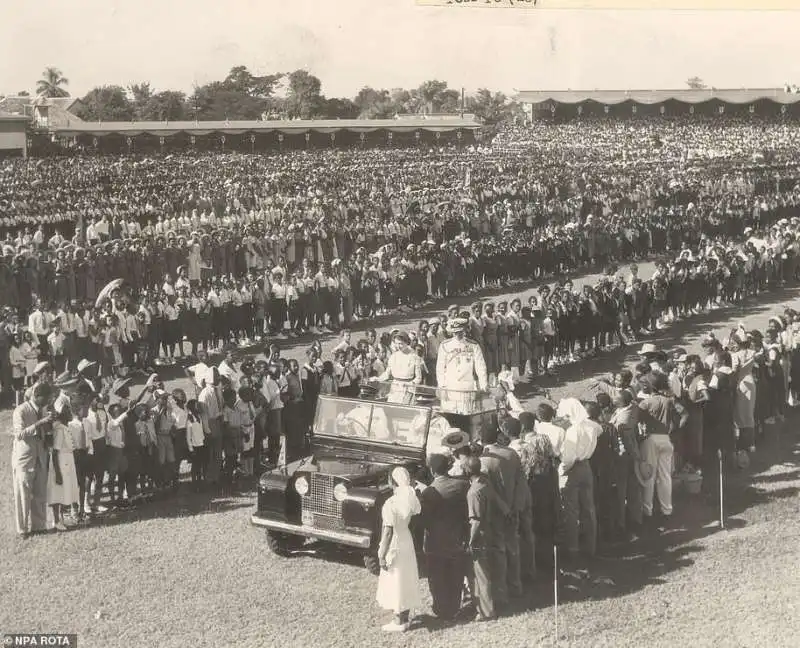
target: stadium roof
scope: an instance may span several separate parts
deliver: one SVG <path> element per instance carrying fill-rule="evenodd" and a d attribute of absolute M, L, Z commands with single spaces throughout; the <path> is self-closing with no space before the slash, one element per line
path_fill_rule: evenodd
<path fill-rule="evenodd" d="M 750 104 L 761 100 L 765 100 L 783 104 L 792 104 L 800 102 L 800 93 L 787 92 L 782 88 L 768 88 L 764 89 L 688 89 L 666 90 L 640 90 L 548 91 L 521 91 L 514 97 L 518 102 L 538 104 L 551 101 L 555 103 L 574 104 L 590 101 L 612 105 L 628 101 L 641 104 L 656 104 L 668 101 L 676 101 L 689 104 L 698 104 L 713 100 L 734 104 Z"/>
<path fill-rule="evenodd" d="M 30 117 L 23 115 L 12 114 L 0 112 L 0 120 L 5 121 L 26 122 L 30 122 Z"/>
<path fill-rule="evenodd" d="M 431 119 L 422 118 L 370 120 L 366 119 L 344 120 L 294 120 L 272 121 L 205 121 L 147 122 L 81 122 L 51 129 L 55 133 L 62 136 L 69 137 L 85 134 L 97 136 L 116 134 L 131 136 L 146 134 L 161 136 L 168 136 L 182 132 L 198 135 L 213 133 L 230 134 L 280 132 L 286 134 L 303 134 L 310 131 L 329 133 L 345 130 L 355 132 L 370 132 L 381 129 L 396 132 L 409 132 L 420 130 L 444 132 L 461 129 L 477 129 L 481 127 L 481 123 L 473 117 L 450 116 Z"/>

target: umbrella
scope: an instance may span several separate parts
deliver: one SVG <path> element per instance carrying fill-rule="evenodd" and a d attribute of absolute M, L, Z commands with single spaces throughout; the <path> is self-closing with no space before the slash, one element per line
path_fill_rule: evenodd
<path fill-rule="evenodd" d="M 123 278 L 118 278 L 109 282 L 99 293 L 95 303 L 95 307 L 98 308 L 108 299 L 109 299 L 112 292 L 120 288 L 124 282 Z"/>

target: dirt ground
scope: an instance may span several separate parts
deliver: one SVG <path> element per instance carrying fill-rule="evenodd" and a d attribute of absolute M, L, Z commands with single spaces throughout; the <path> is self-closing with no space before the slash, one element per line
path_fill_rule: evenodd
<path fill-rule="evenodd" d="M 248 523 L 255 495 L 223 497 L 181 491 L 176 497 L 111 515 L 85 528 L 21 541 L 14 535 L 10 475 L 10 436 L 0 438 L 0 527 L 0 632 L 76 632 L 82 647 L 176 646 L 316 647 L 397 646 L 435 648 L 462 644 L 519 648 L 556 645 L 552 574 L 544 572 L 523 608 L 496 622 L 443 627 L 430 617 L 427 583 L 420 581 L 427 606 L 411 631 L 401 636 L 385 636 L 379 628 L 388 618 L 375 604 L 376 578 L 368 574 L 358 558 L 317 546 L 287 560 L 270 554 L 262 532 Z M 673 529 L 644 539 L 596 562 L 587 574 L 573 574 L 560 580 L 558 623 L 560 646 L 797 646 L 800 633 L 800 436 L 795 415 L 780 426 L 771 426 L 750 467 L 731 478 L 726 530 L 718 529 L 718 513 L 696 497 L 677 494 Z M 667 350 L 678 345 L 697 351 L 700 337 L 711 330 L 721 335 L 742 320 L 750 327 L 765 327 L 768 317 L 788 303 L 800 308 L 800 290 L 783 290 L 736 308 L 720 310 L 677 323 L 653 339 Z M 542 379 L 536 388 L 549 390 L 553 398 L 582 394 L 590 379 L 634 363 L 636 346 L 563 368 L 555 379 Z M 441 310 L 433 307 L 422 312 L 384 318 L 380 328 L 409 327 Z M 299 357 L 309 342 L 284 341 L 284 355 Z M 532 288 L 495 291 L 498 296 L 528 295 Z M 530 386 L 520 385 L 524 403 L 533 403 Z M 0 412 L 0 425 L 9 430 L 10 412 Z M 653 266 L 640 263 L 641 275 L 648 276 Z M 333 336 L 325 336 L 324 348 L 333 346 Z M 186 382 L 178 379 L 169 382 L 170 389 Z"/>

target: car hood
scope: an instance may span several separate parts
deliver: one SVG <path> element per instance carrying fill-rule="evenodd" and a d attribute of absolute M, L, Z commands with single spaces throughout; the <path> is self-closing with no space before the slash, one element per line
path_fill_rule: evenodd
<path fill-rule="evenodd" d="M 353 485 L 366 485 L 378 483 L 385 480 L 389 472 L 399 464 L 393 463 L 376 461 L 360 457 L 352 457 L 330 456 L 315 454 L 315 455 L 286 466 L 288 474 L 303 473 L 318 473 L 343 478 Z"/>
<path fill-rule="evenodd" d="M 314 466 L 309 471 L 345 478 L 354 485 L 362 485 L 376 483 L 385 479 L 387 474 L 394 468 L 396 464 L 371 461 L 358 458 L 351 458 L 316 456 L 301 469 L 302 470 L 309 466 Z"/>

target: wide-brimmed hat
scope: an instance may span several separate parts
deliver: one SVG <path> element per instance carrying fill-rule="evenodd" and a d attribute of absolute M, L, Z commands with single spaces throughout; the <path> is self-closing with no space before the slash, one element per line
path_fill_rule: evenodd
<path fill-rule="evenodd" d="M 444 437 L 441 442 L 442 446 L 449 449 L 454 452 L 459 449 L 468 446 L 470 441 L 469 436 L 467 433 L 459 428 L 450 428 Z"/>
<path fill-rule="evenodd" d="M 110 389 L 110 393 L 117 395 L 120 390 L 127 386 L 132 382 L 132 378 L 118 378 L 114 380 Z"/>
<path fill-rule="evenodd" d="M 74 386 L 78 382 L 77 378 L 73 377 L 69 371 L 65 371 L 57 376 L 54 380 L 53 384 L 55 387 L 64 388 Z"/>
<path fill-rule="evenodd" d="M 785 327 L 783 321 L 780 317 L 774 316 L 769 318 L 768 323 L 773 323 L 774 322 L 777 326 L 779 331 L 783 331 Z"/>
<path fill-rule="evenodd" d="M 665 352 L 659 349 L 655 344 L 651 343 L 644 343 L 638 354 L 642 356 L 647 355 L 656 355 L 666 357 Z"/>
<path fill-rule="evenodd" d="M 96 366 L 97 364 L 96 362 L 85 359 L 81 359 L 78 364 L 76 369 L 79 374 L 87 370 Z"/>
<path fill-rule="evenodd" d="M 37 376 L 46 371 L 52 371 L 52 366 L 48 361 L 43 361 L 38 363 L 35 367 L 33 371 L 33 376 Z"/>

